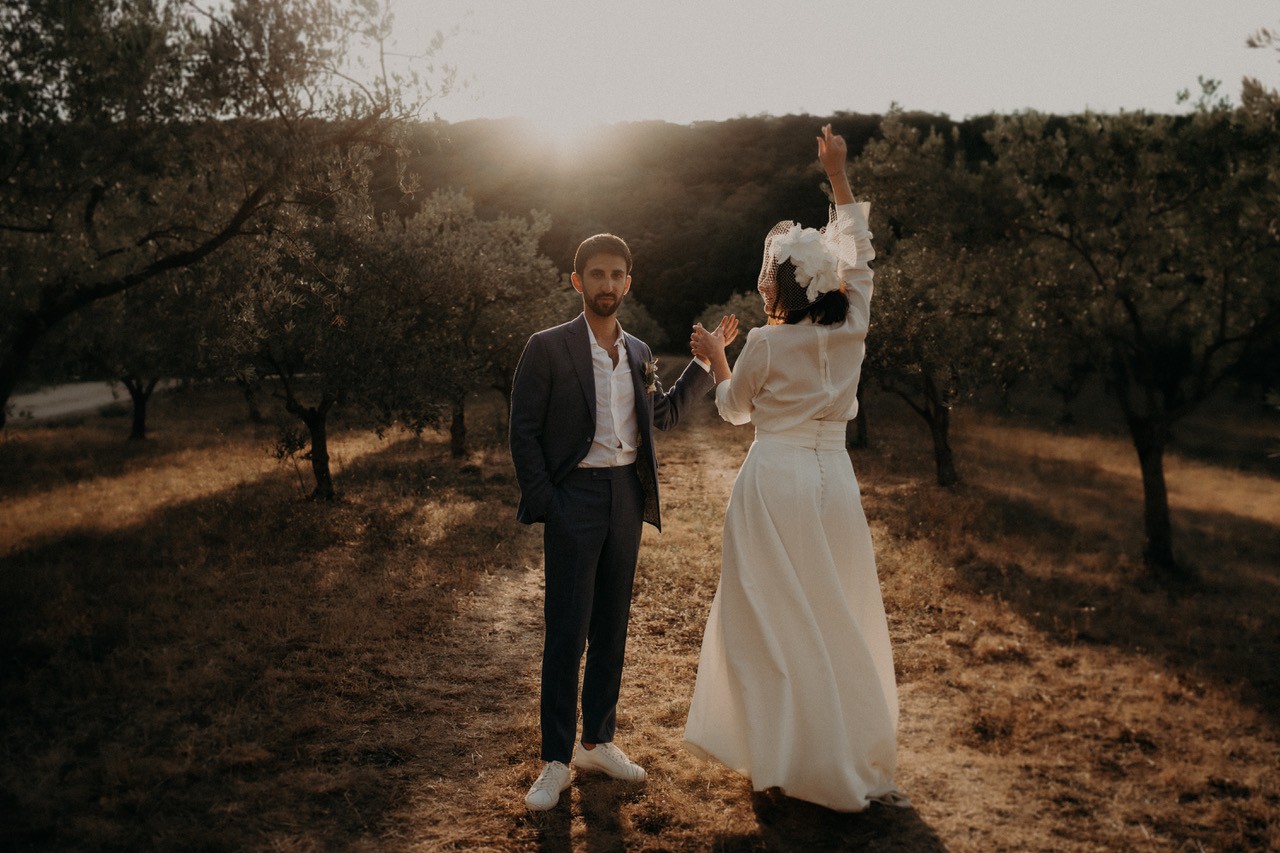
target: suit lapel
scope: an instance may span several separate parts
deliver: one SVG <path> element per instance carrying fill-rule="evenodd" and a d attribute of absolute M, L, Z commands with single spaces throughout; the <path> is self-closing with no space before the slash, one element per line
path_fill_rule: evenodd
<path fill-rule="evenodd" d="M 592 360 L 591 337 L 584 313 L 580 315 L 569 327 L 570 334 L 565 339 L 570 358 L 578 378 L 591 418 L 594 430 L 596 414 L 596 396 L 594 370 Z"/>
<path fill-rule="evenodd" d="M 656 450 L 653 445 L 652 428 L 652 417 L 653 401 L 651 395 L 645 390 L 643 378 L 645 364 L 643 346 L 639 340 L 624 332 L 625 347 L 629 362 L 636 403 L 636 414 L 640 437 L 638 452 L 637 472 L 642 484 L 645 505 L 643 518 L 660 528 L 660 520 L 656 474 Z"/>

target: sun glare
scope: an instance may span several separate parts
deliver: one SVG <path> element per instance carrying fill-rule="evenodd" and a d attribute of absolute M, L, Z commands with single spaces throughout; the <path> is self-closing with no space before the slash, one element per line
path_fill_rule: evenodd
<path fill-rule="evenodd" d="M 602 125 L 597 119 L 549 114 L 536 117 L 528 117 L 527 120 L 533 130 L 537 133 L 562 156 L 572 156 L 581 153 Z"/>

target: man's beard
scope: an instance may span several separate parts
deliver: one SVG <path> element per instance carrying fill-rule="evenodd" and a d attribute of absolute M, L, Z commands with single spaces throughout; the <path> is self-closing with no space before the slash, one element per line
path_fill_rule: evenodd
<path fill-rule="evenodd" d="M 611 316 L 617 312 L 622 302 L 622 297 L 616 296 L 607 298 L 603 295 L 598 295 L 590 300 L 589 304 L 595 314 L 602 317 L 606 317 Z"/>

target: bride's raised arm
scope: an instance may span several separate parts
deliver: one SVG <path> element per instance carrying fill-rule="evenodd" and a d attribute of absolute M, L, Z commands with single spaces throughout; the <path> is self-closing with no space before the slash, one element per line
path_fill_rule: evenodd
<path fill-rule="evenodd" d="M 827 124 L 822 129 L 822 135 L 817 137 L 819 159 L 833 188 L 833 200 L 837 206 L 854 202 L 854 198 L 845 168 L 847 157 L 847 145 L 843 137 L 832 132 L 831 125 Z"/>
<path fill-rule="evenodd" d="M 846 173 L 847 147 L 844 138 L 832 133 L 828 124 L 822 129 L 823 135 L 818 137 L 819 159 L 832 186 L 835 209 L 834 221 L 828 225 L 828 231 L 835 227 L 834 244 L 842 247 L 837 253 L 838 273 L 849 298 L 850 311 L 864 327 L 869 323 L 870 305 L 873 274 L 868 264 L 875 256 L 867 221 L 870 204 L 856 202 Z"/>

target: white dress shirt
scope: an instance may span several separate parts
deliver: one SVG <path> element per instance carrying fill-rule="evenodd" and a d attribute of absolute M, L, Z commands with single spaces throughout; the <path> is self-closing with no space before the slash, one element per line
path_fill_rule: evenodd
<path fill-rule="evenodd" d="M 607 349 L 600 344 L 589 327 L 596 403 L 595 433 L 591 447 L 579 467 L 613 467 L 627 465 L 636 462 L 639 439 L 639 428 L 637 420 L 635 392 L 623 334 L 620 325 L 616 342 L 617 362 L 616 367 Z"/>

